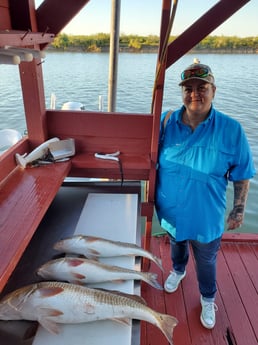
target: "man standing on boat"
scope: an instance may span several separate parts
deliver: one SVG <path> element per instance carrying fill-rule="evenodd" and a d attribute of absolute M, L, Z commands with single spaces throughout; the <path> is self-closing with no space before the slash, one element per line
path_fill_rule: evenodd
<path fill-rule="evenodd" d="M 166 230 L 170 238 L 173 269 L 165 282 L 165 290 L 169 293 L 176 291 L 181 281 L 186 276 L 186 268 L 189 256 L 189 244 L 191 244 L 195 260 L 202 309 L 200 319 L 203 326 L 211 330 L 215 325 L 216 265 L 217 255 L 224 230 L 224 220 L 226 205 L 226 190 L 228 181 L 233 181 L 234 193 L 233 208 L 228 217 L 227 224 L 229 231 L 238 228 L 243 223 L 244 213 L 249 187 L 249 179 L 253 177 L 255 173 L 254 165 L 247 138 L 241 125 L 235 120 L 215 109 L 212 103 L 216 90 L 214 75 L 209 66 L 201 64 L 197 61 L 184 70 L 181 75 L 180 85 L 182 89 L 183 106 L 179 110 L 166 112 L 162 114 L 156 190 L 156 210 L 162 228 Z"/>

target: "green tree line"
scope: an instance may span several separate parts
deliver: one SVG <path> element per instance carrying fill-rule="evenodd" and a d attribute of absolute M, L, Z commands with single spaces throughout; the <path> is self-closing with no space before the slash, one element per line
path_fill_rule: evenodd
<path fill-rule="evenodd" d="M 258 53 L 258 37 L 248 37 L 242 38 L 235 36 L 208 36 L 196 45 L 193 50 L 201 52 L 201 51 L 224 52 L 233 52 Z M 100 33 L 93 35 L 69 35 L 62 33 L 56 36 L 51 46 L 52 48 L 62 50 L 72 50 L 90 52 L 100 52 L 109 50 L 110 35 L 105 33 Z M 139 52 L 148 50 L 152 51 L 157 50 L 159 43 L 159 36 L 153 35 L 146 36 L 132 35 L 120 35 L 120 51 L 130 51 Z M 176 39 L 176 36 L 170 36 L 170 42 Z"/>

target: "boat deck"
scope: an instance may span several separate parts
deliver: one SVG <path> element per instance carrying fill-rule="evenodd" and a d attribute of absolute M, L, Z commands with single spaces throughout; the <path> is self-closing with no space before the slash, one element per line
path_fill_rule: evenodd
<path fill-rule="evenodd" d="M 218 257 L 217 280 L 218 290 L 216 298 L 216 302 L 218 309 L 216 316 L 216 327 L 212 330 L 208 330 L 203 327 L 200 322 L 200 300 L 196 277 L 193 258 L 191 254 L 187 269 L 187 274 L 177 291 L 172 294 L 150 288 L 144 283 L 142 286 L 142 295 L 146 300 L 149 306 L 161 312 L 170 314 L 176 317 L 179 322 L 174 331 L 174 345 L 244 345 L 258 345 L 258 277 L 257 273 L 258 265 L 258 247 L 257 236 L 236 234 L 231 241 L 229 236 L 225 236 Z M 170 249 L 169 239 L 164 235 L 163 237 L 153 237 L 151 243 L 154 254 L 161 257 L 164 269 L 163 275 L 152 263 L 149 270 L 159 273 L 159 282 L 164 282 L 171 268 Z M 141 327 L 141 345 L 167 345 L 167 341 L 161 334 L 159 330 L 146 322 L 142 322 Z M 244 241 L 244 237 L 247 237 L 248 241 Z"/>
<path fill-rule="evenodd" d="M 201 308 L 199 299 L 199 295 L 192 254 L 188 264 L 186 276 L 175 293 L 171 294 L 155 289 L 144 283 L 141 286 L 141 294 L 151 308 L 157 311 L 175 316 L 179 322 L 174 331 L 174 345 L 258 345 L 258 234 L 235 234 L 229 233 L 224 236 L 221 249 L 218 256 L 218 269 L 217 275 L 218 290 L 216 301 L 218 307 L 216 327 L 212 330 L 206 330 L 199 321 Z M 73 185 L 69 182 L 68 185 L 61 188 L 34 236 L 2 294 L 7 293 L 22 286 L 36 281 L 41 278 L 35 276 L 36 269 L 43 263 L 57 255 L 53 248 L 53 244 L 60 238 L 68 236 L 73 233 L 80 216 L 82 208 L 89 193 L 105 192 L 110 193 L 116 192 L 121 193 L 140 193 L 140 185 L 132 183 L 122 187 L 116 184 L 105 183 Z M 151 239 L 151 251 L 163 261 L 164 273 L 152 262 L 148 270 L 157 273 L 159 282 L 163 284 L 171 269 L 170 246 L 167 236 L 153 237 Z M 132 345 L 167 345 L 168 343 L 159 329 L 149 323 L 136 321 L 136 325 L 141 327 L 140 337 L 137 331 L 133 338 Z M 13 340 L 13 327 L 21 327 L 19 339 L 31 325 L 13 321 L 7 323 L 3 321 L 0 324 L 0 345 L 23 344 L 16 336 Z M 32 344 L 32 337 L 26 343 Z"/>

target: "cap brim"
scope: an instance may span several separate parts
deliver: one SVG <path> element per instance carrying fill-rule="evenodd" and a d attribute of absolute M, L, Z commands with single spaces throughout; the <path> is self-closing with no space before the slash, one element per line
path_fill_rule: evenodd
<path fill-rule="evenodd" d="M 186 83 L 192 80 L 200 80 L 204 82 L 205 83 L 215 84 L 214 83 L 214 78 L 211 76 L 209 76 L 205 78 L 197 77 L 194 76 L 192 77 L 182 81 L 177 85 L 182 86 Z"/>

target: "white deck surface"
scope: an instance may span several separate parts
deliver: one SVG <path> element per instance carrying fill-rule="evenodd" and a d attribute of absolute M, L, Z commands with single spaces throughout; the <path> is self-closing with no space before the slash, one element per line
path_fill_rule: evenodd
<path fill-rule="evenodd" d="M 118 241 L 136 243 L 137 234 L 138 212 L 138 195 L 134 194 L 108 194 L 90 193 L 85 203 L 74 234 L 92 235 Z M 57 335 L 52 335 L 40 326 L 33 342 L 33 345 L 98 345 L 102 344 L 109 345 L 131 345 L 132 327 L 109 320 L 73 325 L 60 325 L 61 332 Z M 96 285 L 106 289 L 117 290 L 133 294 L 134 292 L 134 281 L 128 281 L 123 283 L 108 283 Z M 103 259 L 103 262 L 132 269 L 134 269 L 135 259 L 132 257 L 113 258 Z"/>

